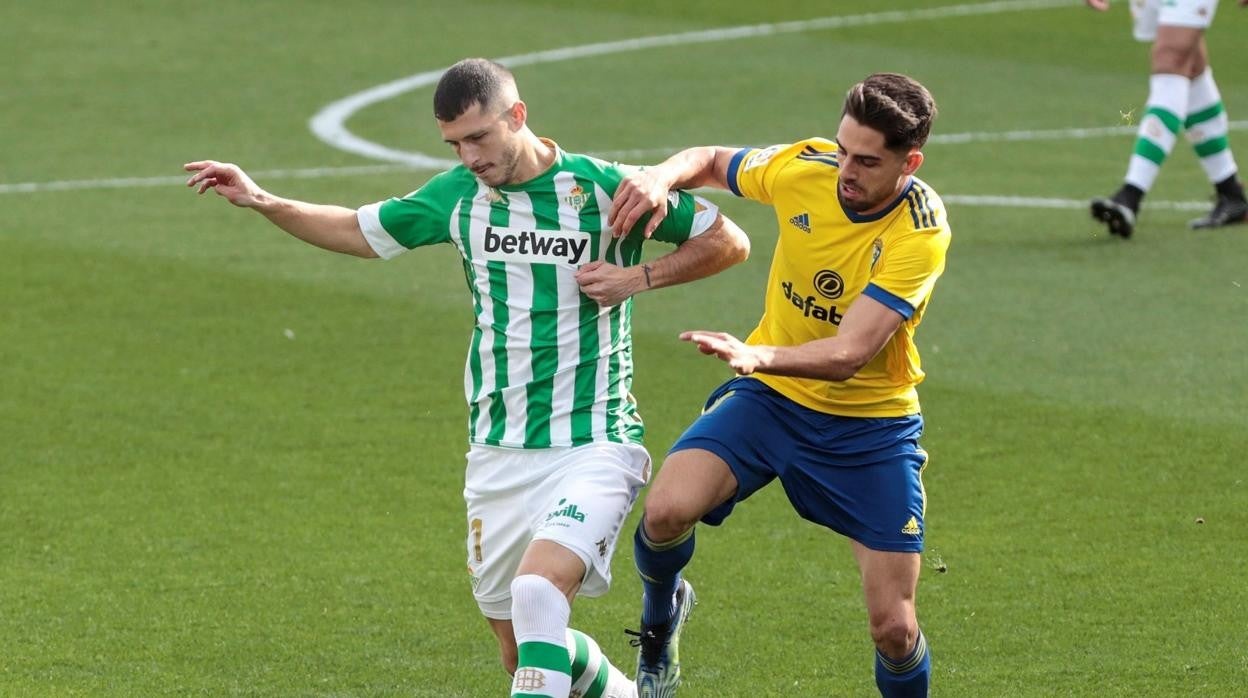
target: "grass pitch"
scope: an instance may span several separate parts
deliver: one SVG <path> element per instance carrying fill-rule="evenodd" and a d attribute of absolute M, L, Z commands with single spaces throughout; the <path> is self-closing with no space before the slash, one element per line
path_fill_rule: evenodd
<path fill-rule="evenodd" d="M 460 376 L 472 312 L 452 249 L 420 250 L 388 264 L 339 258 L 288 239 L 259 218 L 179 187 L 180 163 L 206 157 L 236 161 L 252 171 L 328 168 L 316 176 L 258 178 L 280 194 L 353 206 L 415 189 L 431 172 L 334 170 L 374 163 L 316 141 L 306 123 L 323 105 L 377 84 L 445 66 L 466 55 L 509 56 L 636 37 L 829 16 L 877 18 L 825 29 L 657 47 L 516 67 L 535 131 L 573 149 L 650 163 L 687 144 L 764 144 L 833 133 L 844 88 L 873 70 L 902 70 L 927 83 L 942 107 L 935 134 L 1032 133 L 1019 140 L 933 141 L 920 175 L 947 198 L 955 242 L 919 339 L 929 377 L 920 389 L 928 425 L 928 545 L 918 611 L 933 648 L 935 696 L 1236 696 L 1248 682 L 1243 626 L 1248 495 L 1241 455 L 1247 450 L 1248 228 L 1193 234 L 1184 225 L 1210 190 L 1187 144 L 1180 142 L 1149 199 L 1180 206 L 1146 208 L 1133 241 L 1110 239 L 1074 202 L 1112 191 L 1124 171 L 1130 134 L 1078 138 L 1051 130 L 1129 126 L 1146 96 L 1147 51 L 1130 40 L 1126 2 L 1103 16 L 1072 2 L 942 18 L 950 2 L 627 2 L 295 3 L 270 1 L 183 6 L 147 1 L 97 11 L 55 0 L 7 8 L 0 41 L 13 50 L 0 79 L 0 656 L 0 695 L 493 696 L 507 687 L 463 572 L 462 458 L 466 431 Z M 688 696 L 873 696 L 869 642 L 856 571 L 845 542 L 796 518 L 777 489 L 752 498 L 720 529 L 702 527 L 690 575 L 701 599 L 682 648 Z M 719 277 L 637 299 L 637 393 L 656 458 L 676 438 L 726 369 L 674 339 L 679 330 L 701 327 L 746 333 L 757 319 L 776 222 L 764 206 L 716 195 L 754 239 L 754 258 Z M 346 122 L 356 134 L 391 147 L 451 158 L 432 123 L 427 87 L 365 109 Z M 577 604 L 573 620 L 631 673 L 632 653 L 620 629 L 635 622 L 639 591 L 627 542 L 616 557 L 613 593 Z M 1208 42 L 1231 120 L 1248 118 L 1248 59 L 1235 41 L 1248 30 L 1248 14 L 1224 2 Z M 1051 205 L 980 206 L 980 196 L 1031 197 Z M 1230 142 L 1246 158 L 1248 134 L 1234 130 Z"/>

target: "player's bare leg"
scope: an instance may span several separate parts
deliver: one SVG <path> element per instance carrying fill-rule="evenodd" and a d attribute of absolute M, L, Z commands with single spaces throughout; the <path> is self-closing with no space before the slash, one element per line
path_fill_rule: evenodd
<path fill-rule="evenodd" d="M 872 550 L 855 541 L 850 541 L 860 570 L 871 635 L 876 647 L 875 669 L 877 686 L 885 698 L 927 697 L 930 680 L 930 660 L 926 640 L 918 626 L 915 610 L 915 597 L 921 564 L 920 553 L 892 552 Z"/>

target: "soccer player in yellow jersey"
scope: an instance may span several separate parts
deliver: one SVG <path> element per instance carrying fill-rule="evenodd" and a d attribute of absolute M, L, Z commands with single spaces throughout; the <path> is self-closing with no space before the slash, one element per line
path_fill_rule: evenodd
<path fill-rule="evenodd" d="M 875 680 L 883 697 L 927 696 L 930 672 L 928 646 L 916 620 L 915 597 L 923 546 L 925 498 L 920 475 L 928 457 L 919 445 L 923 424 L 915 386 L 924 378 L 913 337 L 944 264 L 950 236 L 943 203 L 931 188 L 915 176 L 937 107 L 927 89 L 909 77 L 881 72 L 851 87 L 834 141 L 817 138 L 759 149 L 691 148 L 626 179 L 617 191 L 610 221 L 617 231 L 627 231 L 644 213 L 655 212 L 647 227 L 662 217 L 669 189 L 714 185 L 774 207 L 779 229 L 760 323 L 744 342 L 724 332 L 686 331 L 680 337 L 728 363 L 739 375 L 712 392 L 701 415 L 672 447 L 646 498 L 644 517 L 635 534 L 636 558 L 644 589 L 638 680 L 639 695 L 672 695 L 680 680 L 678 639 L 693 600 L 692 587 L 680 575 L 693 555 L 695 523 L 720 524 L 737 504 L 777 477 L 799 515 L 848 537 L 861 573 L 875 655 Z"/>

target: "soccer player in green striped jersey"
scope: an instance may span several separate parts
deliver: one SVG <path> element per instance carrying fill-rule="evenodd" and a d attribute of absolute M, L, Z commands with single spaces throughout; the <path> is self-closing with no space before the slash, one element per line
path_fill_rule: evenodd
<path fill-rule="evenodd" d="M 1106 224 L 1110 233 L 1127 238 L 1132 235 L 1142 199 L 1151 187 L 1181 131 L 1187 136 L 1216 192 L 1216 204 L 1209 213 L 1188 223 L 1194 229 L 1219 227 L 1248 221 L 1248 204 L 1228 142 L 1228 119 L 1210 64 L 1204 34 L 1213 21 L 1218 0 L 1136 0 L 1131 3 L 1135 39 L 1152 43 L 1150 89 L 1123 184 L 1113 196 L 1091 200 L 1091 215 Z M 1085 0 L 1090 7 L 1102 11 L 1108 10 L 1110 0 Z M 1248 0 L 1240 0 L 1240 6 L 1248 6 Z"/>
<path fill-rule="evenodd" d="M 466 59 L 448 69 L 435 88 L 434 111 L 442 136 L 458 155 L 462 165 L 436 175 L 413 193 L 353 209 L 289 200 L 265 192 L 235 165 L 208 160 L 185 164 L 199 193 L 212 189 L 239 207 L 253 208 L 294 237 L 328 250 L 369 258 L 390 258 L 416 247 L 445 243 L 459 251 L 476 321 L 470 340 L 464 376 L 470 446 L 465 481 L 467 558 L 474 596 L 497 639 L 504 667 L 512 674 L 512 696 L 635 697 L 635 686 L 607 661 L 591 638 L 568 628 L 573 598 L 606 593 L 618 532 L 652 469 L 642 442 L 643 428 L 632 396 L 631 297 L 637 293 L 697 279 L 724 269 L 748 256 L 748 238 L 710 202 L 681 191 L 671 194 L 667 215 L 652 236 L 678 247 L 643 265 L 643 234 L 615 238 L 607 219 L 615 189 L 631 169 L 565 151 L 530 131 L 513 75 L 501 65 L 484 59 Z"/>

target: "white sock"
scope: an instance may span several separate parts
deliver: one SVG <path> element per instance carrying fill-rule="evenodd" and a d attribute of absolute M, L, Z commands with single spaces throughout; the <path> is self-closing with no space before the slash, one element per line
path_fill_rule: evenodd
<path fill-rule="evenodd" d="M 1187 113 L 1191 81 L 1184 76 L 1171 74 L 1155 74 L 1150 77 L 1150 90 L 1144 114 L 1141 119 L 1133 152 L 1125 179 L 1127 183 L 1147 192 L 1154 183 L 1161 165 L 1172 149 Z"/>
<path fill-rule="evenodd" d="M 577 630 L 568 628 L 566 640 L 572 668 L 572 694 L 587 698 L 637 698 L 636 684 L 627 678 L 609 661 L 593 638 Z"/>
<path fill-rule="evenodd" d="M 1185 125 L 1187 139 L 1192 145 L 1210 182 L 1215 184 L 1235 174 L 1238 170 L 1228 142 L 1228 119 L 1211 68 L 1207 68 L 1201 75 L 1191 81 Z"/>
<path fill-rule="evenodd" d="M 512 580 L 512 622 L 518 648 L 518 664 L 512 686 L 512 695 L 539 696 L 558 698 L 568 698 L 571 686 L 570 665 L 566 641 L 566 632 L 571 609 L 564 595 L 552 582 L 538 575 L 522 575 Z"/>

